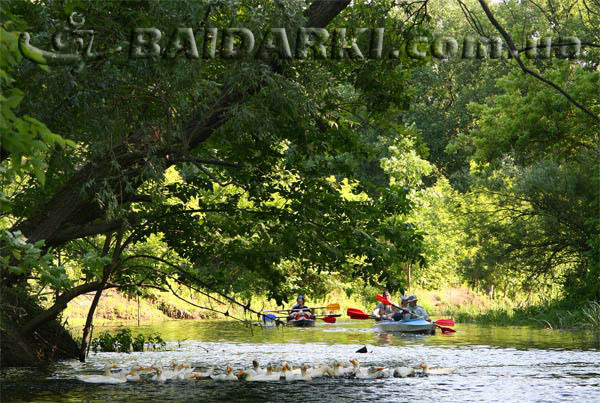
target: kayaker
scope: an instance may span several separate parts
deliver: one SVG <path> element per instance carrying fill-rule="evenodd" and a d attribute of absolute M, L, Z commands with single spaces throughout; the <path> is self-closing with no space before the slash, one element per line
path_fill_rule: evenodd
<path fill-rule="evenodd" d="M 372 315 L 376 317 L 376 320 L 382 320 L 391 319 L 394 314 L 392 310 L 392 305 L 385 305 L 384 303 L 380 302 L 375 308 Z M 382 291 L 382 296 L 386 298 L 389 301 L 391 297 L 390 293 L 386 290 Z"/>
<path fill-rule="evenodd" d="M 418 299 L 416 295 L 412 295 L 408 297 L 408 308 L 412 315 L 410 315 L 416 318 L 421 318 L 427 321 L 431 322 L 431 320 L 426 312 L 422 307 L 417 305 L 417 303 Z"/>
<path fill-rule="evenodd" d="M 401 298 L 401 303 L 400 308 L 393 308 L 394 313 L 392 317 L 395 321 L 407 320 L 411 318 L 411 314 L 408 307 L 408 301 L 409 297 L 407 295 L 403 295 Z"/>
<path fill-rule="evenodd" d="M 297 302 L 290 311 L 290 315 L 288 316 L 288 320 L 298 319 L 300 315 L 302 315 L 309 319 L 315 319 L 315 315 L 313 314 L 311 309 L 305 306 L 305 297 L 301 295 L 297 297 Z"/>

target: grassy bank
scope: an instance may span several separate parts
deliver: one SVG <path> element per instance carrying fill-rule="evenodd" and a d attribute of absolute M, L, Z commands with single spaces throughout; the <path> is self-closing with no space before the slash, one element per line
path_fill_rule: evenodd
<path fill-rule="evenodd" d="M 419 305 L 424 307 L 431 316 L 439 318 L 452 318 L 458 322 L 497 325 L 526 325 L 541 326 L 551 329 L 587 329 L 600 330 L 600 304 L 596 302 L 589 302 L 579 307 L 562 305 L 558 303 L 538 303 L 527 305 L 506 299 L 491 299 L 466 287 L 451 287 L 437 291 L 413 289 L 409 293 L 419 295 Z M 139 319 L 141 323 L 174 319 L 228 319 L 221 314 L 202 309 L 186 303 L 169 293 L 158 293 L 150 298 L 139 298 Z M 103 296 L 97 308 L 93 324 L 100 326 L 110 326 L 137 323 L 138 317 L 138 299 L 129 299 L 116 291 L 110 289 Z M 374 309 L 376 302 L 374 297 L 378 290 L 369 289 L 349 297 L 341 289 L 332 291 L 325 299 L 307 301 L 309 306 L 322 306 L 332 303 L 339 303 L 341 307 L 340 311 L 344 316 L 347 308 L 357 308 L 369 312 Z M 62 316 L 71 327 L 83 326 L 94 294 L 80 296 L 71 303 Z M 202 295 L 189 293 L 184 296 L 195 304 L 224 312 L 228 311 L 233 317 L 244 318 L 244 311 L 236 305 L 219 304 Z M 251 305 L 255 310 L 283 308 L 275 306 L 274 302 L 260 296 L 252 298 Z M 392 300 L 399 301 L 401 295 L 393 295 Z M 248 319 L 256 320 L 256 316 Z"/>
<path fill-rule="evenodd" d="M 565 305 L 557 302 L 544 305 L 535 305 L 524 307 L 514 307 L 510 306 L 498 307 L 485 311 L 458 309 L 450 313 L 458 322 L 470 322 L 482 324 L 527 325 L 534 325 L 543 326 L 549 329 L 571 329 L 600 330 L 600 303 L 593 301 L 589 301 L 583 305 L 578 307 L 577 306 Z"/>
<path fill-rule="evenodd" d="M 217 319 L 223 317 L 217 313 L 195 307 L 180 300 L 170 293 L 158 293 L 151 298 L 139 298 L 139 305 L 137 298 L 129 298 L 114 290 L 108 290 L 103 293 L 95 312 L 94 321 L 95 326 L 104 326 L 137 323 L 139 317 L 140 323 L 176 319 Z M 70 302 L 67 308 L 63 313 L 63 318 L 69 326 L 77 327 L 82 326 L 85 322 L 94 294 L 90 293 L 79 297 Z M 211 303 L 207 297 L 197 296 L 191 296 L 192 301 L 198 305 L 211 307 Z M 225 310 L 228 308 L 212 302 L 212 308 Z"/>

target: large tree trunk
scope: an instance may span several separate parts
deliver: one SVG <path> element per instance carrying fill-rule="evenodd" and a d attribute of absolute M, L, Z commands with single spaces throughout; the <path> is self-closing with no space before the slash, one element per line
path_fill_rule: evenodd
<path fill-rule="evenodd" d="M 102 281 L 100 286 L 96 292 L 88 313 L 83 331 L 81 346 L 79 355 L 79 359 L 81 362 L 85 362 L 86 352 L 88 344 L 88 338 L 90 330 L 92 326 L 94 314 L 99 301 L 109 279 L 112 274 L 114 269 L 121 254 L 122 241 L 124 228 L 121 228 L 117 235 L 111 264 L 104 266 Z M 108 236 L 105 241 L 103 253 L 105 254 L 109 251 L 112 236 Z"/>
<path fill-rule="evenodd" d="M 77 357 L 78 349 L 77 344 L 66 330 L 56 320 L 48 319 L 38 326 L 35 332 L 23 333 L 21 327 L 25 318 L 41 314 L 41 309 L 33 298 L 15 289 L 1 288 L 0 293 L 0 354 L 0 367 L 21 366 L 33 366 L 60 359 L 72 359 Z"/>
<path fill-rule="evenodd" d="M 83 332 L 81 345 L 79 355 L 79 362 L 85 362 L 87 346 L 88 346 L 88 340 L 89 334 L 93 321 L 93 317 L 97 306 L 101 297 L 102 292 L 104 288 L 105 283 L 103 282 L 102 286 L 97 290 L 89 310 Z"/>

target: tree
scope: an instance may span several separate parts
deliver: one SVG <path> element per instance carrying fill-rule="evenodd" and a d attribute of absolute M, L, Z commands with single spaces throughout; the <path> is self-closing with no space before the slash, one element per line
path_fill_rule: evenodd
<path fill-rule="evenodd" d="M 390 277 L 389 261 L 420 259 L 420 238 L 411 226 L 385 219 L 390 214 L 400 216 L 411 209 L 403 191 L 387 188 L 387 182 L 371 183 L 357 169 L 365 160 L 379 162 L 363 135 L 392 107 L 406 99 L 391 90 L 383 98 L 374 95 L 390 86 L 401 89 L 407 79 L 397 61 L 336 64 L 315 60 L 291 62 L 274 58 L 263 60 L 217 60 L 199 63 L 182 59 L 132 62 L 121 59 L 92 61 L 74 77 L 70 68 L 52 68 L 48 77 L 37 75 L 30 65 L 20 65 L 18 83 L 26 92 L 37 90 L 44 103 L 29 98 L 22 108 L 78 144 L 73 153 L 65 154 L 54 150 L 46 155 L 48 167 L 44 189 L 35 183 L 10 195 L 18 207 L 12 213 L 12 232 L 21 231 L 32 244 L 44 240 L 44 251 L 79 264 L 78 276 L 68 288 L 59 291 L 50 308 L 26 317 L 20 331 L 36 332 L 59 314 L 71 299 L 85 292 L 96 291 L 96 303 L 104 289 L 112 287 L 127 291 L 145 287 L 165 288 L 175 281 L 231 299 L 228 293 L 263 292 L 281 302 L 288 288 L 282 266 L 296 263 L 307 270 L 333 272 L 346 278 L 362 277 L 367 282 L 383 282 Z M 98 35 L 111 45 L 128 39 L 128 23 L 173 25 L 185 22 L 202 27 L 241 24 L 261 33 L 275 21 L 295 32 L 300 24 L 325 27 L 350 1 L 318 1 L 305 8 L 302 2 L 274 2 L 267 8 L 263 2 L 175 3 L 138 2 L 103 5 L 88 3 L 75 6 L 90 21 L 103 21 Z M 14 12 L 26 15 L 35 32 L 68 12 L 53 3 L 47 5 L 12 3 Z M 31 291 L 42 285 L 36 273 L 28 268 L 23 274 L 2 271 L 3 285 Z M 375 86 L 365 83 L 365 72 L 376 66 L 387 81 Z M 165 249 L 149 250 L 146 243 L 157 236 Z M 394 138 L 398 133 L 382 128 L 377 135 Z M 360 10 L 378 15 L 365 3 Z M 168 172 L 177 172 L 180 178 L 169 180 Z"/>

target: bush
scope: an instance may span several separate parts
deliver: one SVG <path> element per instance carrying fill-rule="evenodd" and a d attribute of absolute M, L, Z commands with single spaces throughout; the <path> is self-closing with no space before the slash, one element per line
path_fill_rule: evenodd
<path fill-rule="evenodd" d="M 132 344 L 132 337 L 131 330 L 127 328 L 123 328 L 118 330 L 114 335 L 107 331 L 103 332 L 96 338 L 92 342 L 92 348 L 94 352 L 102 351 L 103 352 L 130 352 Z"/>
<path fill-rule="evenodd" d="M 163 349 L 166 347 L 166 343 L 162 338 L 159 333 L 154 333 L 149 336 L 147 342 L 148 340 L 149 345 L 151 345 L 153 350 Z"/>
<path fill-rule="evenodd" d="M 98 337 L 93 339 L 92 344 L 92 348 L 94 352 L 102 351 L 105 352 L 116 352 L 116 341 L 113 335 L 108 332 L 102 332 Z"/>
<path fill-rule="evenodd" d="M 98 337 L 93 339 L 92 344 L 92 348 L 94 352 L 124 352 L 128 353 L 131 351 L 139 352 L 144 351 L 145 344 L 148 343 L 148 348 L 154 350 L 164 349 L 166 347 L 166 343 L 158 333 L 151 334 L 147 338 L 141 334 L 136 335 L 134 339 L 132 336 L 132 331 L 128 328 L 120 328 L 114 335 L 107 331 L 101 333 Z"/>
<path fill-rule="evenodd" d="M 132 350 L 138 352 L 144 351 L 145 338 L 142 334 L 138 334 L 134 339 L 132 343 Z"/>

